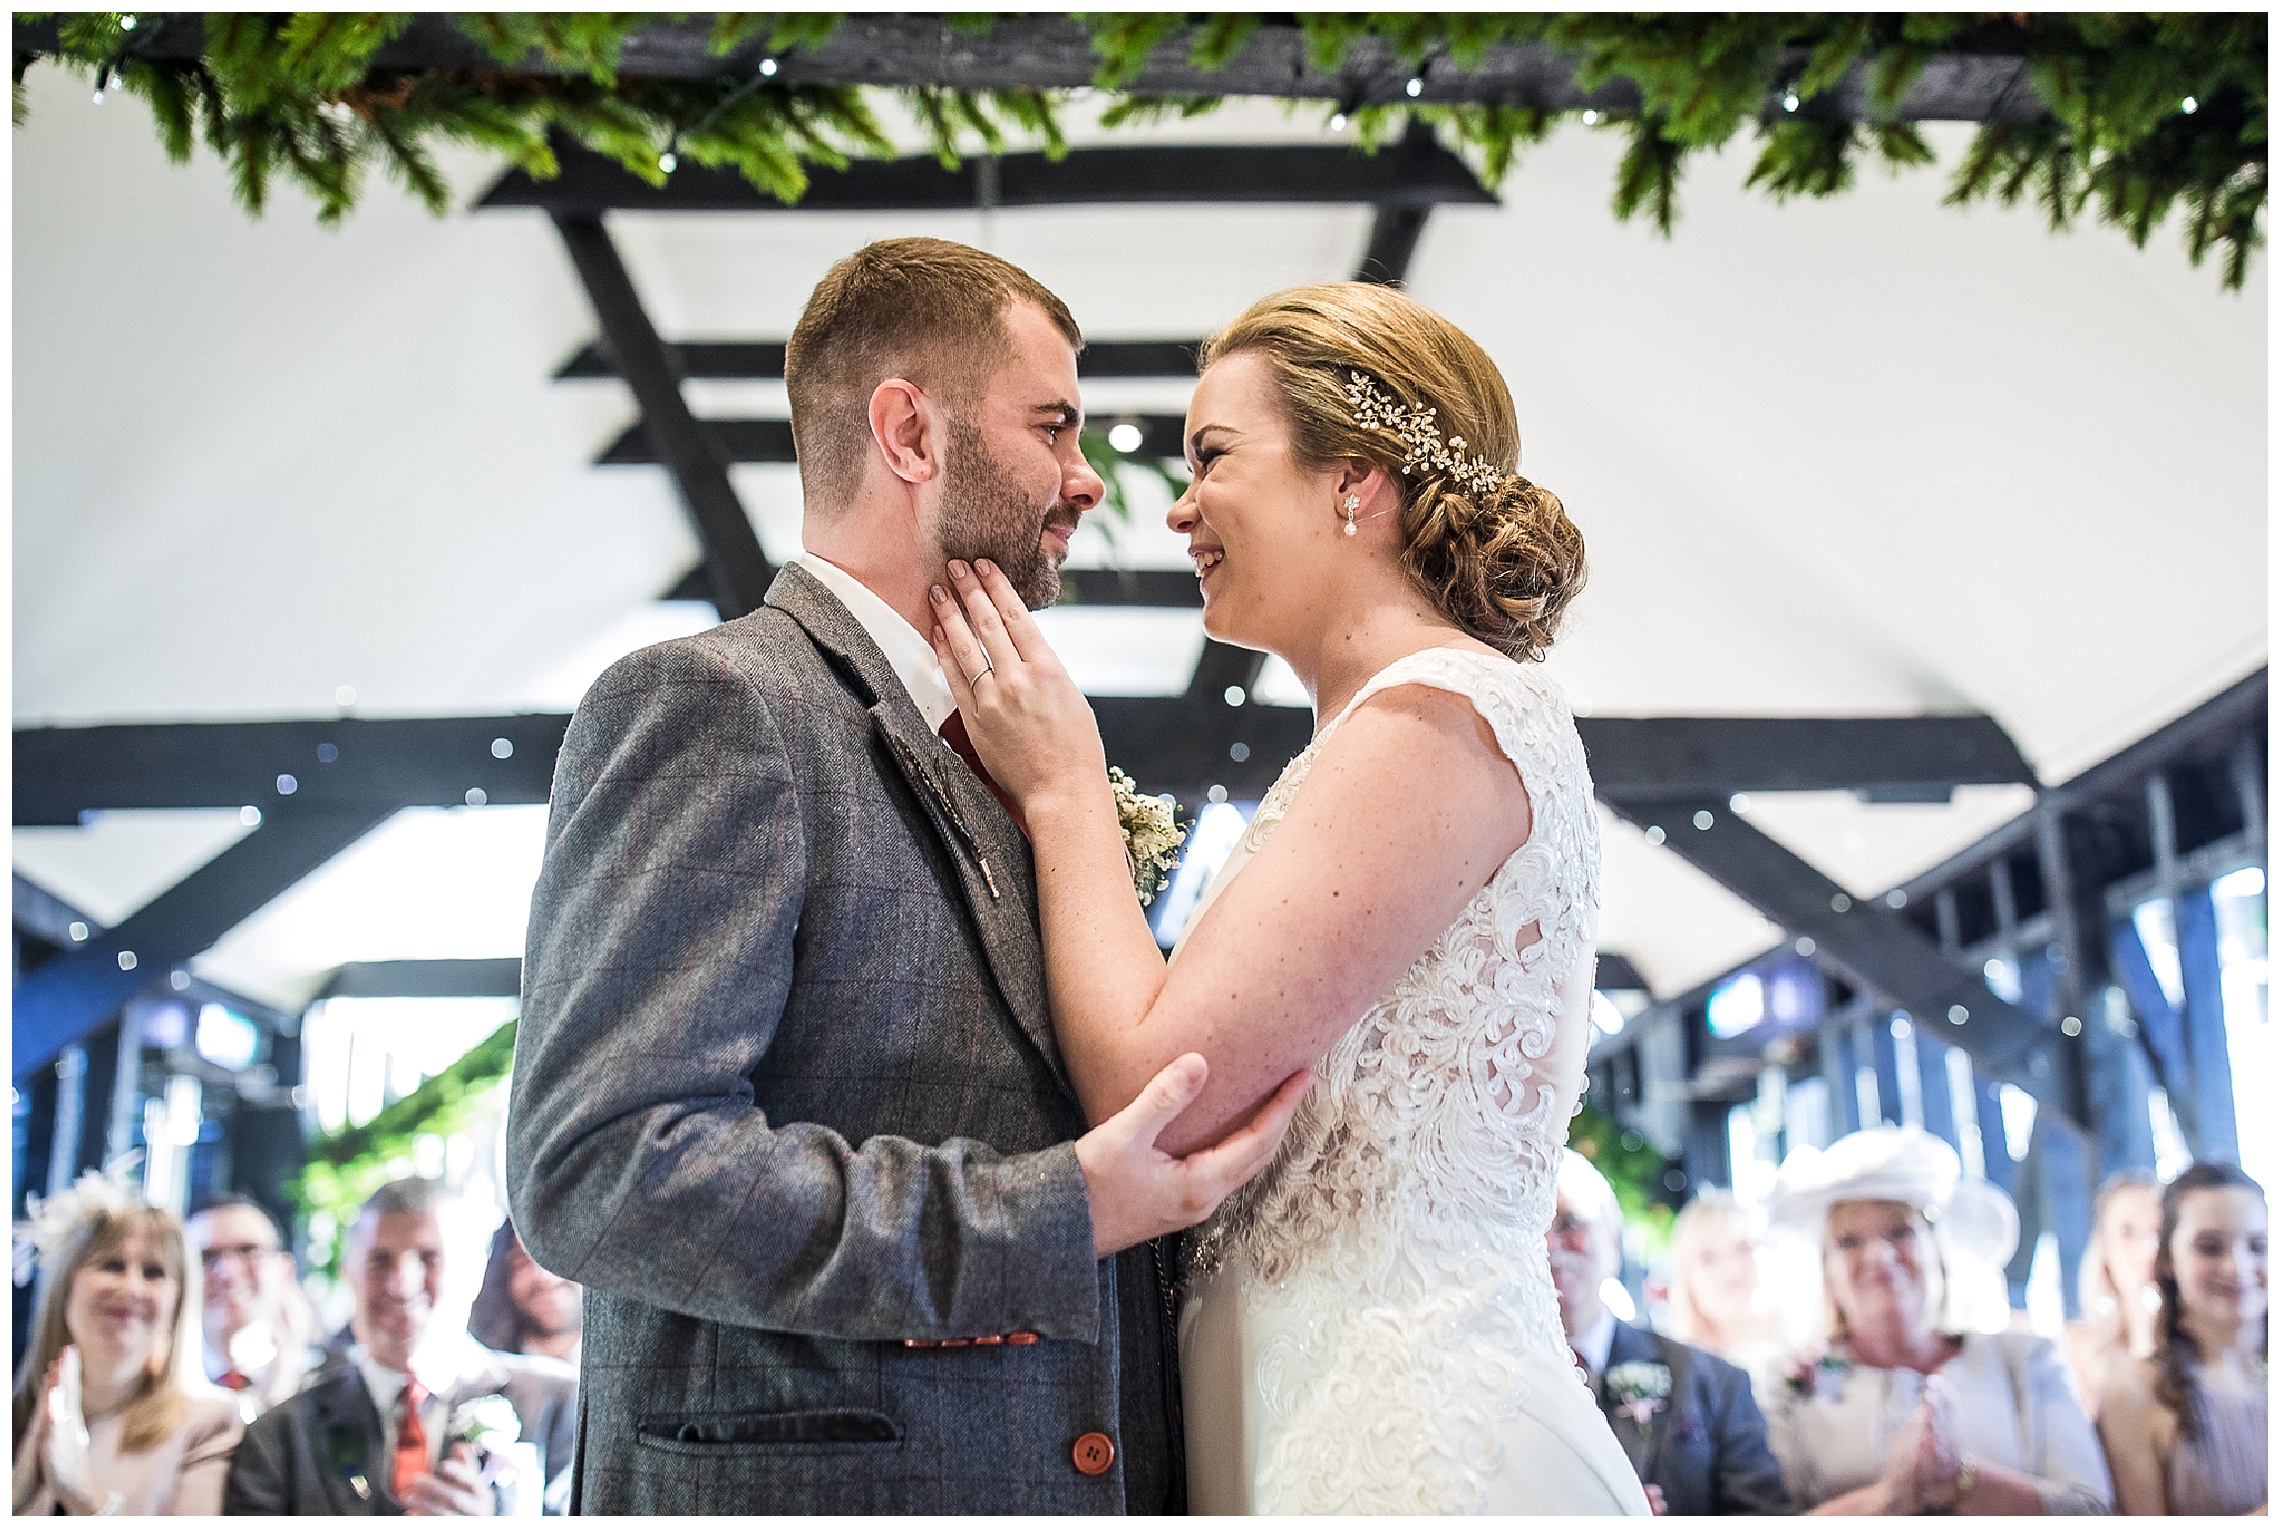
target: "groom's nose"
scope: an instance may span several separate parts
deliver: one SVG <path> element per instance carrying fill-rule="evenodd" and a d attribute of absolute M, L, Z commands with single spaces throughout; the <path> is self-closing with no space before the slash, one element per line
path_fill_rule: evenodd
<path fill-rule="evenodd" d="M 1064 467 L 1059 503 L 1080 515 L 1098 506 L 1105 496 L 1105 483 L 1080 451 Z"/>

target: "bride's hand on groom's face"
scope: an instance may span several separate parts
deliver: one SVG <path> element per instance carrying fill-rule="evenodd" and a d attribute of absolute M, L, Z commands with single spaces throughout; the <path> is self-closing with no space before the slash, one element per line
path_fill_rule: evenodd
<path fill-rule="evenodd" d="M 986 560 L 973 566 L 954 560 L 948 564 L 953 588 L 933 590 L 935 628 L 930 637 L 974 746 L 998 786 L 1026 806 L 1039 795 L 1061 785 L 1098 789 L 1107 769 L 1093 712 L 1002 572 Z"/>

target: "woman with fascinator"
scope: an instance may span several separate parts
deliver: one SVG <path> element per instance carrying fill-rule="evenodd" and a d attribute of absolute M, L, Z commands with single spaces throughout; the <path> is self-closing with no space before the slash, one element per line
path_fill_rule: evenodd
<path fill-rule="evenodd" d="M 13 1407 L 13 1511 L 17 1514 L 217 1515 L 231 1458 L 242 1430 L 234 1397 L 208 1387 L 198 1373 L 201 1336 L 198 1262 L 190 1253 L 182 1224 L 172 1213 L 140 1202 L 124 1184 L 90 1173 L 72 1190 L 31 1208 L 31 1231 L 44 1281 Z"/>
<path fill-rule="evenodd" d="M 1416 300 L 1384 286 L 1335 282 L 1265 297 L 1207 343 L 1184 434 L 1192 480 L 1168 515 L 1196 562 L 1208 634 L 1285 658 L 1314 702 L 1315 735 L 1267 795 L 1166 963 L 1139 908 L 1095 718 L 1006 580 L 987 565 L 948 564 L 954 587 L 936 591 L 936 652 L 984 765 L 1021 808 L 1033 842 L 1051 1010 L 1061 1051 L 1090 1119 L 1108 1119 L 1170 1063 L 1201 1091 L 1157 1143 L 1177 1155 L 1227 1134 L 1297 1073 L 1315 1077 L 1273 1165 L 1228 1199 L 1191 1243 L 1179 1322 L 1189 1500 L 1194 1512 L 1646 1513 L 1644 1491 L 1568 1352 L 1546 1253 L 1557 1166 L 1584 1075 L 1598 905 L 1598 838 L 1591 783 L 1568 706 L 1539 663 L 1583 577 L 1582 538 L 1555 496 L 1518 474 L 1519 433 L 1505 381 L 1476 342 Z"/>
<path fill-rule="evenodd" d="M 2100 1448 L 2051 1342 L 2025 1333 L 1972 1331 L 1961 1298 L 1969 1275 L 2004 1267 L 2018 1242 L 2017 1213 L 2006 1195 L 1981 1181 L 1965 1179 L 1955 1149 L 1918 1129 L 1880 1126 L 1842 1138 L 1824 1152 L 1798 1151 L 1784 1164 L 1770 1207 L 1775 1230 L 1817 1241 L 1825 1293 L 1825 1347 L 1804 1357 L 1767 1397 L 1768 1435 L 1792 1493 L 1809 1512 L 1838 1515 L 2103 1513 L 2111 1508 L 2112 1489 Z"/>

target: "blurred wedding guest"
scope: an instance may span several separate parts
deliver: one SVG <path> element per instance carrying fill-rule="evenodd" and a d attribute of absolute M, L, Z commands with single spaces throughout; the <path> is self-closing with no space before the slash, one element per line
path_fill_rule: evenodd
<path fill-rule="evenodd" d="M 32 1234 L 45 1280 L 13 1407 L 13 1511 L 20 1515 L 211 1515 L 220 1510 L 224 1479 L 241 1430 L 235 1401 L 197 1377 L 199 1280 L 179 1221 L 168 1211 L 148 1206 L 120 1181 L 90 1173 L 72 1190 L 30 1208 Z"/>
<path fill-rule="evenodd" d="M 293 1260 L 268 1212 L 249 1197 L 234 1195 L 214 1200 L 190 1216 L 187 1232 L 200 1260 L 203 1288 L 203 1366 L 206 1377 L 219 1387 L 239 1394 L 241 1415 L 248 1421 L 294 1394 L 307 1376 L 313 1357 L 308 1340 L 312 1319 L 297 1283 Z"/>
<path fill-rule="evenodd" d="M 2017 1245 L 2017 1215 L 2007 1196 L 1983 1182 L 1964 1179 L 1954 1148 L 1918 1129 L 1881 1126 L 1842 1138 L 1822 1153 L 1802 1148 L 1783 1164 L 1770 1207 L 1775 1228 L 1818 1240 L 1825 1293 L 1823 1347 L 1806 1355 L 1767 1396 L 1771 1442 L 1792 1493 L 1812 1513 L 1873 1515 L 2098 1513 L 2110 1510 L 2111 1486 L 2096 1436 L 2072 1391 L 2053 1344 L 2029 1333 L 1964 1331 L 1949 1312 L 1969 1266 L 2001 1267 Z"/>
<path fill-rule="evenodd" d="M 2160 1185 L 2150 1173 L 2126 1169 L 2110 1176 L 2094 1201 L 2092 1233 L 2078 1272 L 2081 1319 L 2068 1324 L 2063 1335 L 2063 1352 L 2079 1398 L 2094 1423 L 2105 1387 L 2119 1369 L 2153 1354 L 2160 1297 L 2152 1276 L 2160 1239 Z"/>
<path fill-rule="evenodd" d="M 1670 1334 L 1681 1341 L 1726 1359 L 1758 1380 L 1772 1373 L 1785 1349 L 1778 1319 L 1766 1303 L 1761 1286 L 1756 1237 L 1749 1212 L 1724 1190 L 1710 1189 L 1699 1194 L 1678 1216 L 1671 1235 L 1673 1264 L 1668 1301 Z"/>
<path fill-rule="evenodd" d="M 574 1366 L 579 1362 L 583 1322 L 582 1287 L 541 1267 L 530 1258 L 510 1220 L 502 1223 L 493 1237 L 483 1280 L 470 1312 L 468 1331 L 483 1346 L 499 1352 L 552 1357 Z"/>
<path fill-rule="evenodd" d="M 2121 1511 L 2143 1515 L 2236 1515 L 2268 1509 L 2268 1208 L 2261 1187 L 2234 1166 L 2210 1162 L 2191 1165 L 2163 1191 L 2154 1275 L 2163 1303 L 2152 1356 L 2119 1370 L 2108 1383 L 2099 1422 L 2114 1472 Z"/>
<path fill-rule="evenodd" d="M 1555 1213 L 1547 1240 L 1555 1291 L 1569 1343 L 1658 1515 L 1786 1514 L 1795 1511 L 1766 1438 L 1766 1427 L 1746 1374 L 1711 1353 L 1617 1319 L 1601 1292 L 1614 1280 L 1620 1265 L 1622 1210 L 1610 1185 L 1586 1158 L 1566 1149 L 1557 1175 Z"/>
<path fill-rule="evenodd" d="M 344 1242 L 340 1268 L 353 1296 L 349 1360 L 249 1426 L 228 1480 L 224 1510 L 230 1514 L 351 1515 L 404 1512 L 419 1515 L 491 1515 L 526 1500 L 529 1487 L 564 1481 L 550 1506 L 564 1501 L 575 1431 L 576 1372 L 550 1360 L 485 1354 L 461 1340 L 474 1359 L 467 1372 L 439 1374 L 421 1351 L 444 1279 L 446 1252 L 435 1184 L 415 1178 L 385 1184 L 363 1204 Z M 535 1458 L 537 1482 L 524 1478 Z"/>

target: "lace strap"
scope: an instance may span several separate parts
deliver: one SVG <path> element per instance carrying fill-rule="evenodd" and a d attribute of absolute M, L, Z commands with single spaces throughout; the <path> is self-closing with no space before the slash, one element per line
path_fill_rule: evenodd
<path fill-rule="evenodd" d="M 1464 696 L 1490 726 L 1502 751 L 1520 774 L 1531 799 L 1547 781 L 1539 777 L 1548 762 L 1531 742 L 1524 721 L 1527 713 L 1548 698 L 1538 694 L 1517 662 L 1499 655 L 1458 648 L 1429 648 L 1398 659 L 1367 681 L 1320 736 L 1326 738 L 1363 703 L 1385 690 L 1418 683 Z"/>

